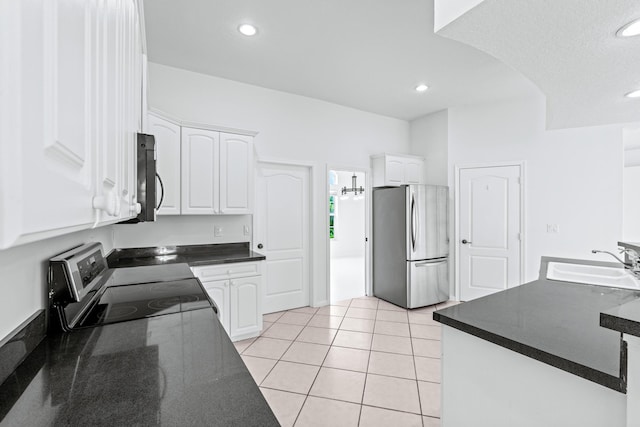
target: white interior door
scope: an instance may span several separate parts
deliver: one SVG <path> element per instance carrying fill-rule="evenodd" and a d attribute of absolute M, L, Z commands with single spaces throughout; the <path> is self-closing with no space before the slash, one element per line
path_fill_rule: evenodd
<path fill-rule="evenodd" d="M 308 167 L 259 162 L 256 177 L 256 211 L 254 216 L 255 226 L 254 244 L 255 250 L 266 256 L 263 292 L 263 314 L 309 305 L 309 293 L 310 281 L 309 277 L 310 219 L 310 171 Z"/>
<path fill-rule="evenodd" d="M 460 299 L 466 301 L 519 285 L 521 278 L 521 165 L 516 165 L 505 166 L 466 168 L 459 169 L 458 182 L 458 205 L 459 209 L 458 226 L 458 274 L 460 286 Z"/>

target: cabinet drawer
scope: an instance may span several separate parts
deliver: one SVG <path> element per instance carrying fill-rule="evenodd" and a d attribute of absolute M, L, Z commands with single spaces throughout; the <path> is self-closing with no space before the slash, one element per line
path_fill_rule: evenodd
<path fill-rule="evenodd" d="M 192 268 L 192 270 L 197 277 L 204 281 L 241 277 L 253 276 L 261 274 L 261 263 L 257 262 L 247 262 L 245 263 L 235 263 L 211 266 L 197 267 Z"/>

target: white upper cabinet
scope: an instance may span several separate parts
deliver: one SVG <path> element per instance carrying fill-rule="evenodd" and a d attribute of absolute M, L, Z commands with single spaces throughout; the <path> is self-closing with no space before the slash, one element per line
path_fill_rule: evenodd
<path fill-rule="evenodd" d="M 187 128 L 182 127 L 182 214 L 214 214 L 219 213 L 219 175 L 218 171 L 219 153 L 219 132 Z"/>
<path fill-rule="evenodd" d="M 424 168 L 424 158 L 416 156 L 388 154 L 371 156 L 373 183 L 373 187 L 396 186 L 414 184 L 424 184 L 423 170 Z"/>
<path fill-rule="evenodd" d="M 405 183 L 404 176 L 404 163 L 402 159 L 394 158 L 386 158 L 384 165 L 384 179 L 385 185 L 395 185 L 399 186 Z"/>
<path fill-rule="evenodd" d="M 424 184 L 423 176 L 424 160 L 421 158 L 405 158 L 404 167 L 404 176 L 406 184 Z"/>
<path fill-rule="evenodd" d="M 2 2 L 0 9 L 0 63 L 12 65 L 0 69 L 0 249 L 132 217 L 131 209 L 135 204 L 135 141 L 141 109 L 141 68 L 142 37 L 137 4 L 134 0 L 104 1 L 55 0 L 39 2 L 17 1 Z"/>
<path fill-rule="evenodd" d="M 251 202 L 253 199 L 254 168 L 253 159 L 253 138 L 247 136 L 224 133 L 220 133 L 220 213 L 229 214 L 242 214 L 251 213 Z"/>
<path fill-rule="evenodd" d="M 181 179 L 181 214 L 244 214 L 251 213 L 251 202 L 253 195 L 253 146 L 252 137 L 209 130 L 182 127 L 181 135 Z"/>
<path fill-rule="evenodd" d="M 141 129 L 141 101 L 140 90 L 142 82 L 142 44 L 137 9 L 134 3 L 130 1 L 118 2 L 119 8 L 106 7 L 101 3 L 97 14 L 94 49 L 98 53 L 94 63 L 93 79 L 96 96 L 94 104 L 97 114 L 93 122 L 95 141 L 98 151 L 96 162 L 96 191 L 94 204 L 97 208 L 97 225 L 112 223 L 134 216 L 136 201 L 136 178 L 137 134 Z"/>
<path fill-rule="evenodd" d="M 156 165 L 157 171 L 162 181 L 163 190 L 162 203 L 157 215 L 179 215 L 181 212 L 181 199 L 180 201 L 181 190 L 180 186 L 181 180 L 181 130 L 179 126 L 154 114 L 148 114 L 147 125 L 148 133 L 155 136 L 157 160 Z"/>

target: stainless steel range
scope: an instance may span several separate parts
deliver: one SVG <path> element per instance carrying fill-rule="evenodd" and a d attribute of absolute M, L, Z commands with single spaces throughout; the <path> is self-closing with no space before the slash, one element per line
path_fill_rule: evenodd
<path fill-rule="evenodd" d="M 109 269 L 103 254 L 102 244 L 98 243 L 88 243 L 50 259 L 48 280 L 49 284 L 49 299 L 52 312 L 52 327 L 59 325 L 62 330 L 67 331 L 77 328 L 89 327 L 199 309 L 217 309 L 187 264 L 177 264 Z"/>

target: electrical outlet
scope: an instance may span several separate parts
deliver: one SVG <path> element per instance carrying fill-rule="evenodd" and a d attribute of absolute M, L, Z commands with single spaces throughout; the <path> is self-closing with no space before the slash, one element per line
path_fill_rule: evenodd
<path fill-rule="evenodd" d="M 223 235 L 223 228 L 220 226 L 214 226 L 214 237 L 222 237 Z"/>
<path fill-rule="evenodd" d="M 559 225 L 557 224 L 547 224 L 547 233 L 550 233 L 555 234 L 559 233 Z"/>
<path fill-rule="evenodd" d="M 244 228 L 244 234 L 245 236 L 249 236 L 250 234 L 250 227 L 248 225 L 244 225 L 243 230 Z"/>

